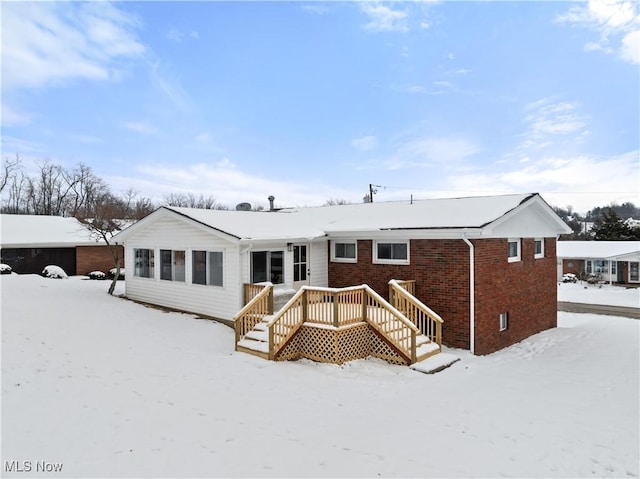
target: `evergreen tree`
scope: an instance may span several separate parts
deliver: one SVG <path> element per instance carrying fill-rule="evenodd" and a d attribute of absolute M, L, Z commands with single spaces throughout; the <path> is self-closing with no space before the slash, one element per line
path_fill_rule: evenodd
<path fill-rule="evenodd" d="M 619 241 L 640 240 L 640 229 L 629 227 L 618 215 L 613 208 L 607 208 L 596 220 L 592 229 L 596 241 Z"/>

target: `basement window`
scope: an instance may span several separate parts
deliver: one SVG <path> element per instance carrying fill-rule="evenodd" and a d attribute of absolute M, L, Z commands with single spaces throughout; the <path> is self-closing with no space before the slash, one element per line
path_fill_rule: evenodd
<path fill-rule="evenodd" d="M 544 239 L 542 238 L 536 238 L 535 241 L 535 245 L 534 258 L 538 259 L 540 258 L 544 258 Z"/>
<path fill-rule="evenodd" d="M 138 277 L 147 278 L 154 278 L 154 249 L 134 249 L 134 276 Z"/>
<path fill-rule="evenodd" d="M 499 314 L 499 329 L 500 331 L 504 331 L 507 329 L 508 325 L 508 312 L 504 312 Z"/>
<path fill-rule="evenodd" d="M 516 262 L 521 260 L 521 239 L 508 239 L 508 262 Z"/>
<path fill-rule="evenodd" d="M 332 247 L 331 254 L 332 252 L 331 260 L 335 262 L 344 262 L 357 263 L 357 244 L 354 240 L 353 242 L 332 242 Z"/>
<path fill-rule="evenodd" d="M 409 264 L 409 244 L 408 240 L 403 242 L 376 242 L 374 246 L 374 263 L 399 264 Z"/>

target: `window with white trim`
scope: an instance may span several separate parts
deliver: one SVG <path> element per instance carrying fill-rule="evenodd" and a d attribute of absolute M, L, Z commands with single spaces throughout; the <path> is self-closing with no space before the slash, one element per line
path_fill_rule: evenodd
<path fill-rule="evenodd" d="M 500 331 L 504 331 L 507 329 L 508 325 L 508 312 L 504 312 L 499 314 L 499 329 Z"/>
<path fill-rule="evenodd" d="M 534 258 L 538 259 L 540 258 L 544 258 L 544 239 L 542 238 L 536 238 L 535 241 Z"/>
<path fill-rule="evenodd" d="M 508 262 L 516 262 L 521 260 L 521 239 L 508 239 Z"/>
<path fill-rule="evenodd" d="M 354 241 L 350 242 L 332 242 L 332 247 L 331 254 L 332 252 L 331 260 L 335 262 L 350 262 L 354 263 L 357 262 L 357 243 Z"/>
<path fill-rule="evenodd" d="M 160 249 L 160 279 L 164 280 L 181 282 L 185 282 L 185 250 L 166 250 Z"/>
<path fill-rule="evenodd" d="M 154 249 L 134 249 L 134 276 L 138 277 L 147 278 L 154 278 Z"/>
<path fill-rule="evenodd" d="M 379 263 L 409 264 L 409 244 L 408 240 L 403 242 L 375 242 L 374 247 L 374 262 Z"/>
<path fill-rule="evenodd" d="M 222 287 L 224 284 L 223 276 L 224 270 L 224 256 L 222 251 L 192 251 L 192 283 L 196 284 Z"/>
<path fill-rule="evenodd" d="M 284 251 L 253 251 L 251 254 L 251 282 L 254 283 L 269 281 L 275 284 L 280 284 L 284 283 Z"/>

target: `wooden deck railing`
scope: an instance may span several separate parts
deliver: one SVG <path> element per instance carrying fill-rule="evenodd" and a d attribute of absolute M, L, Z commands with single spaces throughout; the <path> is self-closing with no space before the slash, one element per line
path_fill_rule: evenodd
<path fill-rule="evenodd" d="M 236 345 L 241 337 L 253 329 L 257 323 L 261 321 L 264 317 L 273 313 L 273 283 L 262 283 L 260 284 L 245 284 L 245 299 L 249 293 L 251 298 L 234 318 Z"/>
<path fill-rule="evenodd" d="M 263 291 L 265 287 L 270 285 L 273 286 L 273 284 L 269 282 L 264 283 L 246 283 L 243 285 L 244 291 L 244 305 L 248 304 L 252 299 Z"/>
<path fill-rule="evenodd" d="M 366 321 L 388 340 L 411 363 L 416 362 L 416 336 L 420 331 L 405 315 L 366 285 L 338 289 L 303 286 L 276 315 L 268 324 L 269 354 L 270 359 L 274 359 L 278 353 L 294 335 L 304 322 L 320 323 L 328 326 L 339 327 L 359 322 Z"/>
<path fill-rule="evenodd" d="M 416 281 L 414 280 L 392 280 L 396 284 L 404 289 L 410 293 L 410 294 L 415 296 Z M 391 295 L 391 290 L 390 293 Z"/>
<path fill-rule="evenodd" d="M 389 283 L 389 293 L 390 301 L 393 306 L 404 313 L 405 316 L 419 329 L 421 333 L 427 336 L 441 347 L 442 343 L 442 327 L 443 321 L 441 317 L 418 299 L 405 288 L 402 286 L 401 282 L 392 279 Z"/>

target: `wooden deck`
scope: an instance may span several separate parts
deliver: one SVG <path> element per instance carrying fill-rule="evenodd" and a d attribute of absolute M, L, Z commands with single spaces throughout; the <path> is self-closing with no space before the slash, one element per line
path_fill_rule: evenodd
<path fill-rule="evenodd" d="M 236 350 L 246 352 L 266 359 L 277 360 L 307 358 L 323 362 L 340 363 L 369 356 L 378 357 L 397 364 L 413 364 L 440 352 L 442 319 L 411 294 L 413 282 L 402 282 L 391 280 L 390 285 L 390 298 L 394 304 L 387 301 L 366 285 L 340 289 L 302 287 L 279 312 L 274 313 L 272 305 L 272 285 L 266 284 L 257 289 L 254 284 L 246 297 L 251 299 L 235 318 L 236 332 Z"/>

